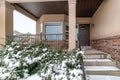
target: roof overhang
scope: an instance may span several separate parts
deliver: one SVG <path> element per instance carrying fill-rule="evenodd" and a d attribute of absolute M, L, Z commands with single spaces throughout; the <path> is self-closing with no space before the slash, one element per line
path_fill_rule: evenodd
<path fill-rule="evenodd" d="M 35 20 L 39 19 L 42 15 L 47 14 L 64 14 L 68 15 L 68 0 L 5 0 L 7 1 L 15 6 L 15 9 L 19 11 L 29 17 L 33 19 L 34 20 Z M 96 11 L 103 1 L 104 0 L 77 0 L 76 11 L 76 17 L 92 17 Z"/>

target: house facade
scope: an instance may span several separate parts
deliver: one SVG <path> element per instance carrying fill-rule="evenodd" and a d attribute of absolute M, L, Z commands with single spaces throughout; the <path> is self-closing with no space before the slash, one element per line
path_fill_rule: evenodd
<path fill-rule="evenodd" d="M 64 39 L 68 41 L 68 49 L 71 50 L 75 49 L 76 47 L 76 39 L 77 33 L 82 36 L 79 36 L 81 40 L 81 44 L 84 46 L 91 46 L 95 48 L 112 54 L 112 57 L 118 60 L 120 59 L 120 12 L 120 0 L 1 0 L 0 3 L 0 44 L 5 44 L 6 40 L 6 35 L 12 35 L 13 33 L 13 10 L 17 10 L 23 14 L 27 16 L 36 21 L 36 34 L 40 34 L 41 32 L 45 34 L 47 33 L 49 34 L 56 34 L 57 32 L 60 34 L 65 34 L 65 38 Z M 47 37 L 49 38 L 47 39 L 55 39 L 54 37 L 52 38 Z M 50 25 L 54 26 L 49 29 L 49 26 L 52 26 Z M 49 32 L 50 29 L 53 30 L 53 33 L 50 30 Z M 58 31 L 56 30 L 59 29 Z"/>

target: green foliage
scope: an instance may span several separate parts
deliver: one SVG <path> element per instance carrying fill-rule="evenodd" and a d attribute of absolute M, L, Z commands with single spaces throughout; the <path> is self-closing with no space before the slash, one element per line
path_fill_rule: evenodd
<path fill-rule="evenodd" d="M 2 60 L 2 55 L 3 51 L 1 49 L 0 51 L 0 67 L 5 65 L 3 61 Z"/>
<path fill-rule="evenodd" d="M 16 75 L 20 77 L 21 78 L 25 77 L 24 76 L 25 71 L 23 70 L 27 69 L 27 66 L 24 66 L 23 63 L 22 61 L 21 64 L 18 68 L 17 66 L 15 70 L 16 70 Z"/>
<path fill-rule="evenodd" d="M 12 38 L 10 39 L 5 39 L 7 40 L 6 43 L 8 45 L 12 44 L 10 43 L 14 41 L 13 40 Z"/>
<path fill-rule="evenodd" d="M 66 65 L 68 69 L 74 69 L 76 67 L 75 64 L 70 63 L 72 62 L 67 62 Z"/>
<path fill-rule="evenodd" d="M 46 80 L 51 80 L 51 76 L 49 74 L 49 76 L 44 79 Z"/>
<path fill-rule="evenodd" d="M 9 64 L 5 63 L 3 63 L 4 59 L 6 59 L 10 60 L 15 63 L 20 62 L 20 65 L 19 66 L 15 66 L 13 69 L 12 67 L 13 72 L 13 73 L 16 77 L 15 79 L 13 76 L 9 78 L 7 76 L 7 80 L 18 80 L 18 78 L 23 78 L 25 77 L 25 73 L 29 75 L 33 75 L 37 73 L 39 73 L 41 76 L 42 71 L 43 73 L 47 73 L 47 72 L 50 68 L 50 64 L 54 64 L 58 66 L 59 67 L 61 66 L 63 61 L 65 60 L 66 61 L 65 66 L 66 64 L 67 72 L 69 73 L 65 74 L 68 76 L 68 80 L 70 80 L 69 75 L 70 75 L 69 70 L 75 69 L 79 68 L 76 66 L 80 65 L 81 59 L 82 59 L 81 55 L 77 55 L 76 57 L 76 53 L 75 55 L 76 51 L 74 54 L 71 54 L 63 50 L 59 49 L 53 49 L 49 48 L 49 46 L 48 45 L 40 44 L 32 44 L 27 46 L 19 45 L 15 43 L 10 44 L 12 45 L 7 45 L 5 49 L 1 50 L 0 51 L 0 56 L 3 56 L 3 58 L 1 62 L 0 61 L 0 66 L 6 66 L 6 68 L 6 72 L 10 71 L 12 69 L 11 68 L 11 67 L 8 67 Z M 55 75 L 59 75 L 60 73 L 56 71 L 55 70 L 55 66 L 52 66 L 51 72 L 55 74 Z M 48 76 L 43 79 L 47 80 L 51 80 L 51 75 Z M 76 60 L 73 63 L 72 59 Z M 9 68 L 10 70 L 9 70 L 7 70 Z"/>
<path fill-rule="evenodd" d="M 0 67 L 5 66 L 4 62 L 1 61 L 0 63 Z"/>
<path fill-rule="evenodd" d="M 76 58 L 76 60 L 82 61 L 83 57 L 82 54 L 78 54 Z"/>
<path fill-rule="evenodd" d="M 28 66 L 28 74 L 32 75 L 33 74 L 37 73 L 39 70 L 41 66 L 39 62 L 35 62 L 29 65 Z"/>

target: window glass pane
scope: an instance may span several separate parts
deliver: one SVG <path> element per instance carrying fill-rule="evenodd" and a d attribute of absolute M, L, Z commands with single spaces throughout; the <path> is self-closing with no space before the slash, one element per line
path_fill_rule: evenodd
<path fill-rule="evenodd" d="M 59 24 L 55 23 L 56 24 L 52 23 L 48 24 L 50 23 L 46 24 L 46 39 L 49 40 L 62 40 L 62 34 L 61 36 L 62 32 L 62 28 L 61 24 L 57 23 Z"/>
<path fill-rule="evenodd" d="M 46 26 L 46 34 L 62 34 L 62 27 L 60 26 Z"/>

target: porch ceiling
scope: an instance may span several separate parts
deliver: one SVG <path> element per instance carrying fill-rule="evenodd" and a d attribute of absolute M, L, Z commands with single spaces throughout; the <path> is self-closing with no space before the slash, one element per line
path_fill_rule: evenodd
<path fill-rule="evenodd" d="M 19 3 L 15 4 L 17 5 L 25 10 L 31 14 L 35 17 L 38 18 L 44 14 L 64 14 L 68 15 L 68 2 L 66 1 L 55 1 L 57 2 L 53 1 L 55 2 L 40 2 L 26 3 Z M 92 17 L 95 12 L 98 8 L 102 2 L 104 0 L 80 0 L 82 1 L 78 0 L 77 5 L 77 14 L 76 12 L 77 17 Z"/>

